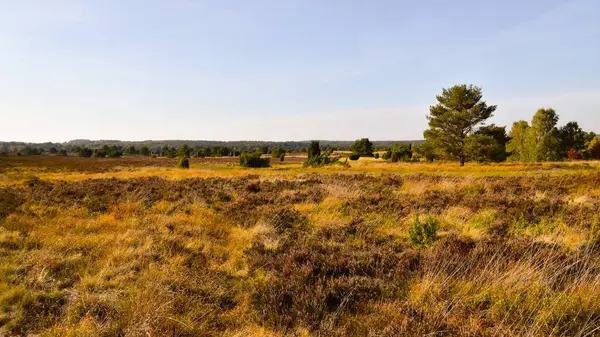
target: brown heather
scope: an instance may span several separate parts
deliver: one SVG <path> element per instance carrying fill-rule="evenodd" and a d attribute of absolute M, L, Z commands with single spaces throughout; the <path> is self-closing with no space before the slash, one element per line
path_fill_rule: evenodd
<path fill-rule="evenodd" d="M 376 164 L 370 159 L 360 159 L 350 168 L 303 169 L 292 162 L 266 169 L 243 169 L 192 158 L 190 170 L 175 170 L 176 160 L 167 166 L 164 159 L 130 158 L 111 160 L 41 157 L 2 157 L 0 177 L 0 336 L 465 336 L 600 336 L 600 218 L 600 172 L 595 164 L 468 165 L 459 172 L 457 164 Z M 431 216 L 441 223 L 436 241 L 420 249 L 412 244 L 408 234 L 415 215 Z"/>

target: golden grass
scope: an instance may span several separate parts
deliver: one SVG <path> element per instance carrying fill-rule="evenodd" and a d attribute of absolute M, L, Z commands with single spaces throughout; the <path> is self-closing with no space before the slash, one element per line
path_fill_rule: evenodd
<path fill-rule="evenodd" d="M 0 192 L 17 191 L 13 194 L 0 194 L 0 293 L 0 335 L 81 336 L 361 336 L 365 335 L 564 336 L 595 336 L 600 332 L 600 279 L 597 246 L 593 246 L 591 228 L 600 204 L 597 163 L 571 163 L 467 165 L 464 169 L 455 164 L 394 164 L 362 158 L 347 169 L 341 166 L 305 169 L 294 163 L 266 169 L 244 169 L 229 165 L 196 164 L 189 170 L 154 167 L 119 167 L 103 172 L 45 170 L 39 167 L 13 167 L 0 174 Z M 410 231 L 415 215 L 430 215 L 441 223 L 435 242 L 422 247 L 412 243 Z M 148 188 L 127 182 L 145 177 L 165 178 Z M 15 209 L 9 204 L 16 194 L 25 198 Z M 112 184 L 125 187 L 107 192 L 102 190 Z M 201 181 L 189 178 L 227 178 Z M 519 213 L 508 213 L 526 203 Z M 106 207 L 92 207 L 95 201 Z"/>
<path fill-rule="evenodd" d="M 591 173 L 600 171 L 600 162 L 518 163 L 476 164 L 468 163 L 464 168 L 455 163 L 391 163 L 370 158 L 362 158 L 358 161 L 351 162 L 351 167 L 345 167 L 337 165 L 318 168 L 303 168 L 301 164 L 275 165 L 271 168 L 253 169 L 242 168 L 231 164 L 193 164 L 189 170 L 160 167 L 115 167 L 109 172 L 96 173 L 92 172 L 51 171 L 38 167 L 9 167 L 4 173 L 0 173 L 0 185 L 8 186 L 22 183 L 34 176 L 44 180 L 81 181 L 91 179 L 104 179 L 108 178 L 129 179 L 148 177 L 158 177 L 170 179 L 204 178 L 219 177 L 235 177 L 259 174 L 262 179 L 270 179 L 274 177 L 288 179 L 304 173 L 318 173 L 322 174 L 335 173 L 365 173 L 376 174 L 391 173 L 404 175 L 419 174 L 454 176 L 470 176 L 474 177 L 489 176 L 527 176 L 548 175 L 552 176 L 570 174 Z M 442 184 L 438 187 L 442 189 L 450 187 Z M 414 186 L 413 190 L 419 191 L 419 186 Z M 448 179 L 447 184 L 452 184 L 452 179 Z"/>

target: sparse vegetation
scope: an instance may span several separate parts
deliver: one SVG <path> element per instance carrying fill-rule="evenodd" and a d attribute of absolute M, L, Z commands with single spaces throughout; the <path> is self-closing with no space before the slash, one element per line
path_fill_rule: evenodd
<path fill-rule="evenodd" d="M 419 220 L 419 215 L 415 215 L 413 225 L 408 229 L 409 237 L 413 245 L 419 248 L 424 248 L 428 246 L 432 243 L 437 239 L 437 232 L 439 228 L 439 222 L 431 216 L 427 216 L 423 222 Z"/>
<path fill-rule="evenodd" d="M 178 167 L 182 169 L 189 169 L 190 167 L 190 165 L 189 158 L 186 156 L 182 157 L 181 157 L 178 163 Z"/>
<path fill-rule="evenodd" d="M 303 335 L 307 336 L 424 335 L 489 336 L 594 336 L 600 323 L 600 260 L 598 256 L 600 199 L 600 166 L 594 163 L 509 164 L 467 165 L 463 169 L 454 164 L 412 164 L 359 161 L 351 168 L 336 166 L 312 170 L 301 169 L 301 164 L 286 164 L 287 169 L 250 171 L 226 164 L 202 164 L 197 157 L 194 165 L 206 165 L 207 170 L 175 170 L 177 160 L 143 157 L 102 159 L 50 156 L 0 157 L 0 330 L 4 335 L 129 336 L 145 335 L 264 336 Z"/>
<path fill-rule="evenodd" d="M 261 153 L 245 153 L 240 155 L 240 166 L 250 168 L 254 168 L 269 167 L 270 165 L 270 159 L 268 158 L 263 158 L 261 157 Z"/>
<path fill-rule="evenodd" d="M 354 144 L 350 147 L 350 151 L 352 151 L 360 156 L 365 157 L 373 157 L 374 148 L 374 144 L 367 138 L 363 138 L 359 140 L 356 140 Z"/>

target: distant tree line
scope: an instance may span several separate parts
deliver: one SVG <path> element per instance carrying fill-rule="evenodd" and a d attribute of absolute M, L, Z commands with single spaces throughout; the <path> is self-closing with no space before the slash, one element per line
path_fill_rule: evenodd
<path fill-rule="evenodd" d="M 528 162 L 587 159 L 600 159 L 600 138 L 593 132 L 582 130 L 576 121 L 571 121 L 562 126 L 558 126 L 559 117 L 555 110 L 548 108 L 539 109 L 533 116 L 531 122 L 522 120 L 514 123 L 508 134 L 505 127 L 486 123 L 493 115 L 497 107 L 486 103 L 483 99 L 481 88 L 471 85 L 458 85 L 443 89 L 441 95 L 436 96 L 437 104 L 430 106 L 428 120 L 429 127 L 424 133 L 425 141 L 406 142 L 381 141 L 372 143 L 367 137 L 354 141 L 271 142 L 249 141 L 219 142 L 215 141 L 151 141 L 135 142 L 75 140 L 65 143 L 38 143 L 0 142 L 0 154 L 41 155 L 76 155 L 82 157 L 111 158 L 126 156 L 156 156 L 172 158 L 209 157 L 239 157 L 244 153 L 243 165 L 251 167 L 256 163 L 265 166 L 262 155 L 270 154 L 271 158 L 283 161 L 288 152 L 308 152 L 307 166 L 322 166 L 335 162 L 333 152 L 340 150 L 350 150 L 349 160 L 357 160 L 361 157 L 370 157 L 397 162 L 455 160 L 463 165 L 467 162 L 491 162 L 514 161 Z"/>
<path fill-rule="evenodd" d="M 283 149 L 286 153 L 297 152 L 306 152 L 311 141 L 291 142 L 241 141 L 222 142 L 218 141 L 180 141 L 176 140 L 160 141 L 148 141 L 130 142 L 111 140 L 92 141 L 88 140 L 75 140 L 63 143 L 50 143 L 0 142 L 0 154 L 45 155 L 67 155 L 76 156 L 82 154 L 91 157 L 95 151 L 110 148 L 116 147 L 122 156 L 142 156 L 177 157 L 179 149 L 185 145 L 193 149 L 191 156 L 206 157 L 238 156 L 242 153 L 249 153 L 260 152 L 264 154 L 271 153 L 275 150 Z M 348 150 L 353 143 L 352 141 L 320 141 L 320 145 L 326 150 Z M 379 149 L 385 149 L 396 143 L 413 143 L 401 141 L 375 141 L 375 146 Z M 81 150 L 86 148 L 92 151 L 92 154 Z M 278 153 L 278 159 L 282 153 Z M 415 141 L 418 143 L 423 141 Z"/>

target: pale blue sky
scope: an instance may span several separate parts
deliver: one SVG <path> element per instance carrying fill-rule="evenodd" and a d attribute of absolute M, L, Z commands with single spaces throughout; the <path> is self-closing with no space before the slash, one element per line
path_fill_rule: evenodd
<path fill-rule="evenodd" d="M 421 139 L 429 106 L 443 87 L 466 82 L 482 86 L 487 103 L 499 105 L 493 121 L 504 126 L 518 119 L 529 119 L 538 107 L 555 107 L 563 122 L 576 119 L 586 129 L 600 132 L 600 0 L 464 0 L 380 1 L 336 0 L 99 0 L 95 1 L 31 0 L 0 0 L 0 140 L 43 141 L 64 141 L 77 138 L 137 140 L 149 139 L 282 140 L 330 139 L 349 140 L 364 137 L 375 139 Z"/>

